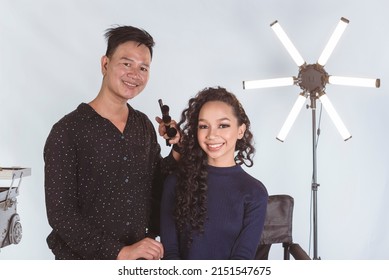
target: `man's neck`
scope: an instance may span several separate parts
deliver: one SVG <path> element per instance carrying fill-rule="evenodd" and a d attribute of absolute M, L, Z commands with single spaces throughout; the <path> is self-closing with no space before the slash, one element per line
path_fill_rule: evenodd
<path fill-rule="evenodd" d="M 127 121 L 129 112 L 127 102 L 116 100 L 109 98 L 105 95 L 100 92 L 95 99 L 88 104 L 101 116 L 109 120 L 122 132 L 123 132 Z"/>

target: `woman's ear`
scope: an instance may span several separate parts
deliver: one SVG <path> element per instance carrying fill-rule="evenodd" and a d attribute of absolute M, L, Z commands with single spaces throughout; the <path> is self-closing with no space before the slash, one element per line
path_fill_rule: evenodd
<path fill-rule="evenodd" d="M 243 123 L 240 127 L 239 125 L 238 132 L 238 139 L 242 139 L 245 133 L 246 129 L 246 125 Z"/>

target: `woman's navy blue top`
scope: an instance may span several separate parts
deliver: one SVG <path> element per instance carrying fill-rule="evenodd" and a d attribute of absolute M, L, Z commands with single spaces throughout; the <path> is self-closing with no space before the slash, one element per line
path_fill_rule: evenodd
<path fill-rule="evenodd" d="M 207 193 L 207 216 L 202 234 L 197 233 L 192 236 L 193 241 L 189 247 L 187 234 L 178 234 L 174 220 L 176 177 L 171 174 L 165 181 L 161 207 L 161 241 L 164 247 L 164 259 L 206 260 L 211 259 L 221 260 L 230 259 L 253 259 L 262 233 L 265 218 L 268 196 L 267 190 L 263 184 L 243 170 L 241 166 L 237 165 L 232 167 L 218 167 L 208 166 Z"/>

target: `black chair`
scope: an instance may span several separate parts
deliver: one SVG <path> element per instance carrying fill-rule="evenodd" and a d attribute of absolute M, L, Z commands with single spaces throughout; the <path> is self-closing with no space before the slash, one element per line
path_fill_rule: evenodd
<path fill-rule="evenodd" d="M 311 259 L 307 253 L 303 250 L 299 244 L 293 242 L 292 233 L 293 210 L 294 202 L 293 196 L 285 195 L 270 195 L 268 201 L 267 210 L 264 227 L 258 248 L 257 247 L 256 258 L 258 260 L 267 260 L 272 244 L 282 244 L 284 251 L 284 260 L 290 260 L 290 256 L 291 254 L 295 260 L 309 260 Z"/>

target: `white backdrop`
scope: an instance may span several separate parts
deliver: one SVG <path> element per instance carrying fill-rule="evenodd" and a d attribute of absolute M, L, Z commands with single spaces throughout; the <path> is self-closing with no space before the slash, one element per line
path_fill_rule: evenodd
<path fill-rule="evenodd" d="M 18 210 L 23 228 L 22 242 L 0 249 L 0 259 L 54 259 L 44 240 L 50 231 L 46 216 L 44 199 L 43 148 L 47 136 L 53 124 L 80 103 L 90 101 L 98 92 L 101 80 L 100 59 L 105 52 L 104 30 L 116 24 L 132 25 L 144 28 L 153 35 L 156 44 L 149 85 L 143 93 L 130 103 L 147 114 L 151 119 L 160 114 L 157 99 L 162 98 L 171 108 L 171 114 L 176 120 L 190 97 L 206 86 L 223 86 L 235 93 L 241 101 L 251 119 L 257 149 L 254 166 L 246 170 L 265 184 L 270 194 L 290 193 L 295 199 L 294 226 L 293 233 L 295 241 L 312 254 L 310 220 L 312 161 L 311 110 L 302 110 L 285 143 L 278 142 L 275 138 L 300 91 L 297 86 L 270 89 L 242 90 L 242 80 L 296 76 L 299 70 L 271 29 L 270 24 L 277 19 L 307 62 L 315 63 L 341 17 L 347 17 L 351 22 L 326 66 L 326 71 L 332 75 L 380 78 L 382 86 L 378 89 L 338 86 L 327 86 L 326 92 L 353 136 L 351 140 L 344 143 L 325 111 L 322 115 L 321 132 L 318 148 L 318 255 L 323 259 L 389 259 L 389 224 L 387 200 L 389 196 L 389 148 L 387 144 L 389 112 L 388 76 L 389 46 L 388 2 L 384 0 L 331 0 L 323 1 L 301 0 L 199 0 L 193 1 L 169 0 L 160 1 L 102 0 L 0 0 L 0 167 L 17 166 L 30 167 L 33 173 L 22 182 L 18 199 Z M 164 156 L 169 152 L 160 139 Z M 280 259 L 276 248 L 271 257 Z"/>

